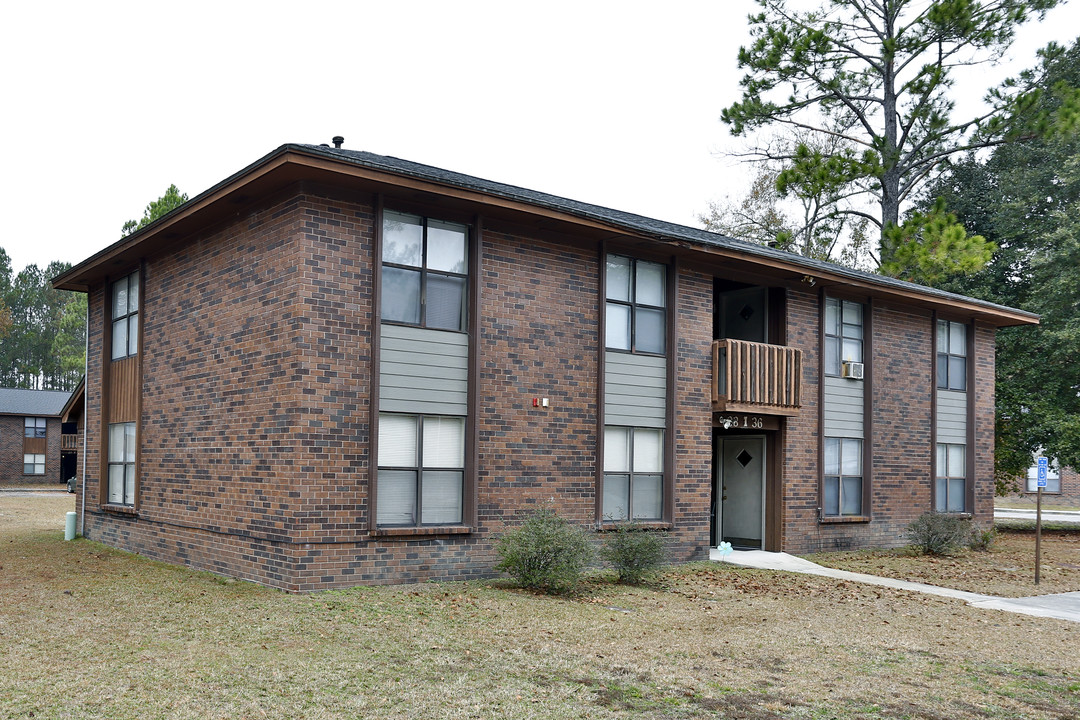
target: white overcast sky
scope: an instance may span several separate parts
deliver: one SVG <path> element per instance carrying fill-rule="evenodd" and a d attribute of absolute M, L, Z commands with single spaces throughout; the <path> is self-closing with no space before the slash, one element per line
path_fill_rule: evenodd
<path fill-rule="evenodd" d="M 748 168 L 716 158 L 715 152 L 734 143 L 719 117 L 722 109 L 739 98 L 736 53 L 748 40 L 746 15 L 755 8 L 751 0 L 474 2 L 353 1 L 257 2 L 61 2 L 13 0 L 0 5 L 0 128 L 5 145 L 0 176 L 0 241 L 16 271 L 30 263 L 78 262 L 119 239 L 121 227 L 173 183 L 192 197 L 284 143 L 328 143 L 335 134 L 345 136 L 345 147 L 390 155 L 692 226 L 710 200 L 740 192 Z M 1044 24 L 1026 28 L 1012 53 L 1012 70 L 983 68 L 961 87 L 977 99 L 990 84 L 1034 63 L 1034 50 L 1049 41 L 1070 42 L 1080 31 L 1080 3 L 1056 9 Z"/>

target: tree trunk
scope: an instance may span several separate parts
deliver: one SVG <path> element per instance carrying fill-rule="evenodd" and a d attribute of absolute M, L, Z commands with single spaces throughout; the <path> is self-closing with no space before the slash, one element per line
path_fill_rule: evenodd
<path fill-rule="evenodd" d="M 884 132 L 881 141 L 881 160 L 884 170 L 881 180 L 881 188 L 882 231 L 880 260 L 885 261 L 884 233 L 887 228 L 898 223 L 899 215 L 899 193 L 900 177 L 897 166 L 898 160 L 897 146 L 898 132 L 896 105 L 897 99 L 896 95 L 895 58 L 888 50 L 883 50 L 882 56 L 884 72 L 882 80 Z M 899 12 L 898 2 L 885 2 L 884 35 L 891 40 L 895 39 L 896 20 Z"/>

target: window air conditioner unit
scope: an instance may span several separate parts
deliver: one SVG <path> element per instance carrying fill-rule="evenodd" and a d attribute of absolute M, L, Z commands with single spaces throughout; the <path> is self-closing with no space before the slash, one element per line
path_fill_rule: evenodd
<path fill-rule="evenodd" d="M 845 378 L 861 380 L 864 379 L 864 364 L 860 362 L 844 362 L 842 366 L 842 373 Z"/>

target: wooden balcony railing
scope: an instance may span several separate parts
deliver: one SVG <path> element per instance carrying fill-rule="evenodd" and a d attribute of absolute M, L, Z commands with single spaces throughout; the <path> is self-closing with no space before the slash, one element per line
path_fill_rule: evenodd
<path fill-rule="evenodd" d="M 63 434 L 61 437 L 61 450 L 66 452 L 69 451 L 79 451 L 80 437 L 78 434 Z"/>
<path fill-rule="evenodd" d="M 713 378 L 712 399 L 714 412 L 747 412 L 777 415 L 797 415 L 800 405 L 801 379 L 801 351 L 794 348 L 730 339 L 714 341 L 712 348 Z"/>

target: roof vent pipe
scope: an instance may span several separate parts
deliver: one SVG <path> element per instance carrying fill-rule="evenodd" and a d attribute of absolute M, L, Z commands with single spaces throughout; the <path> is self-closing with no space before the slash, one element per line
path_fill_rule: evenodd
<path fill-rule="evenodd" d="M 331 139 L 336 149 L 340 149 L 344 141 L 344 136 L 335 136 Z"/>

